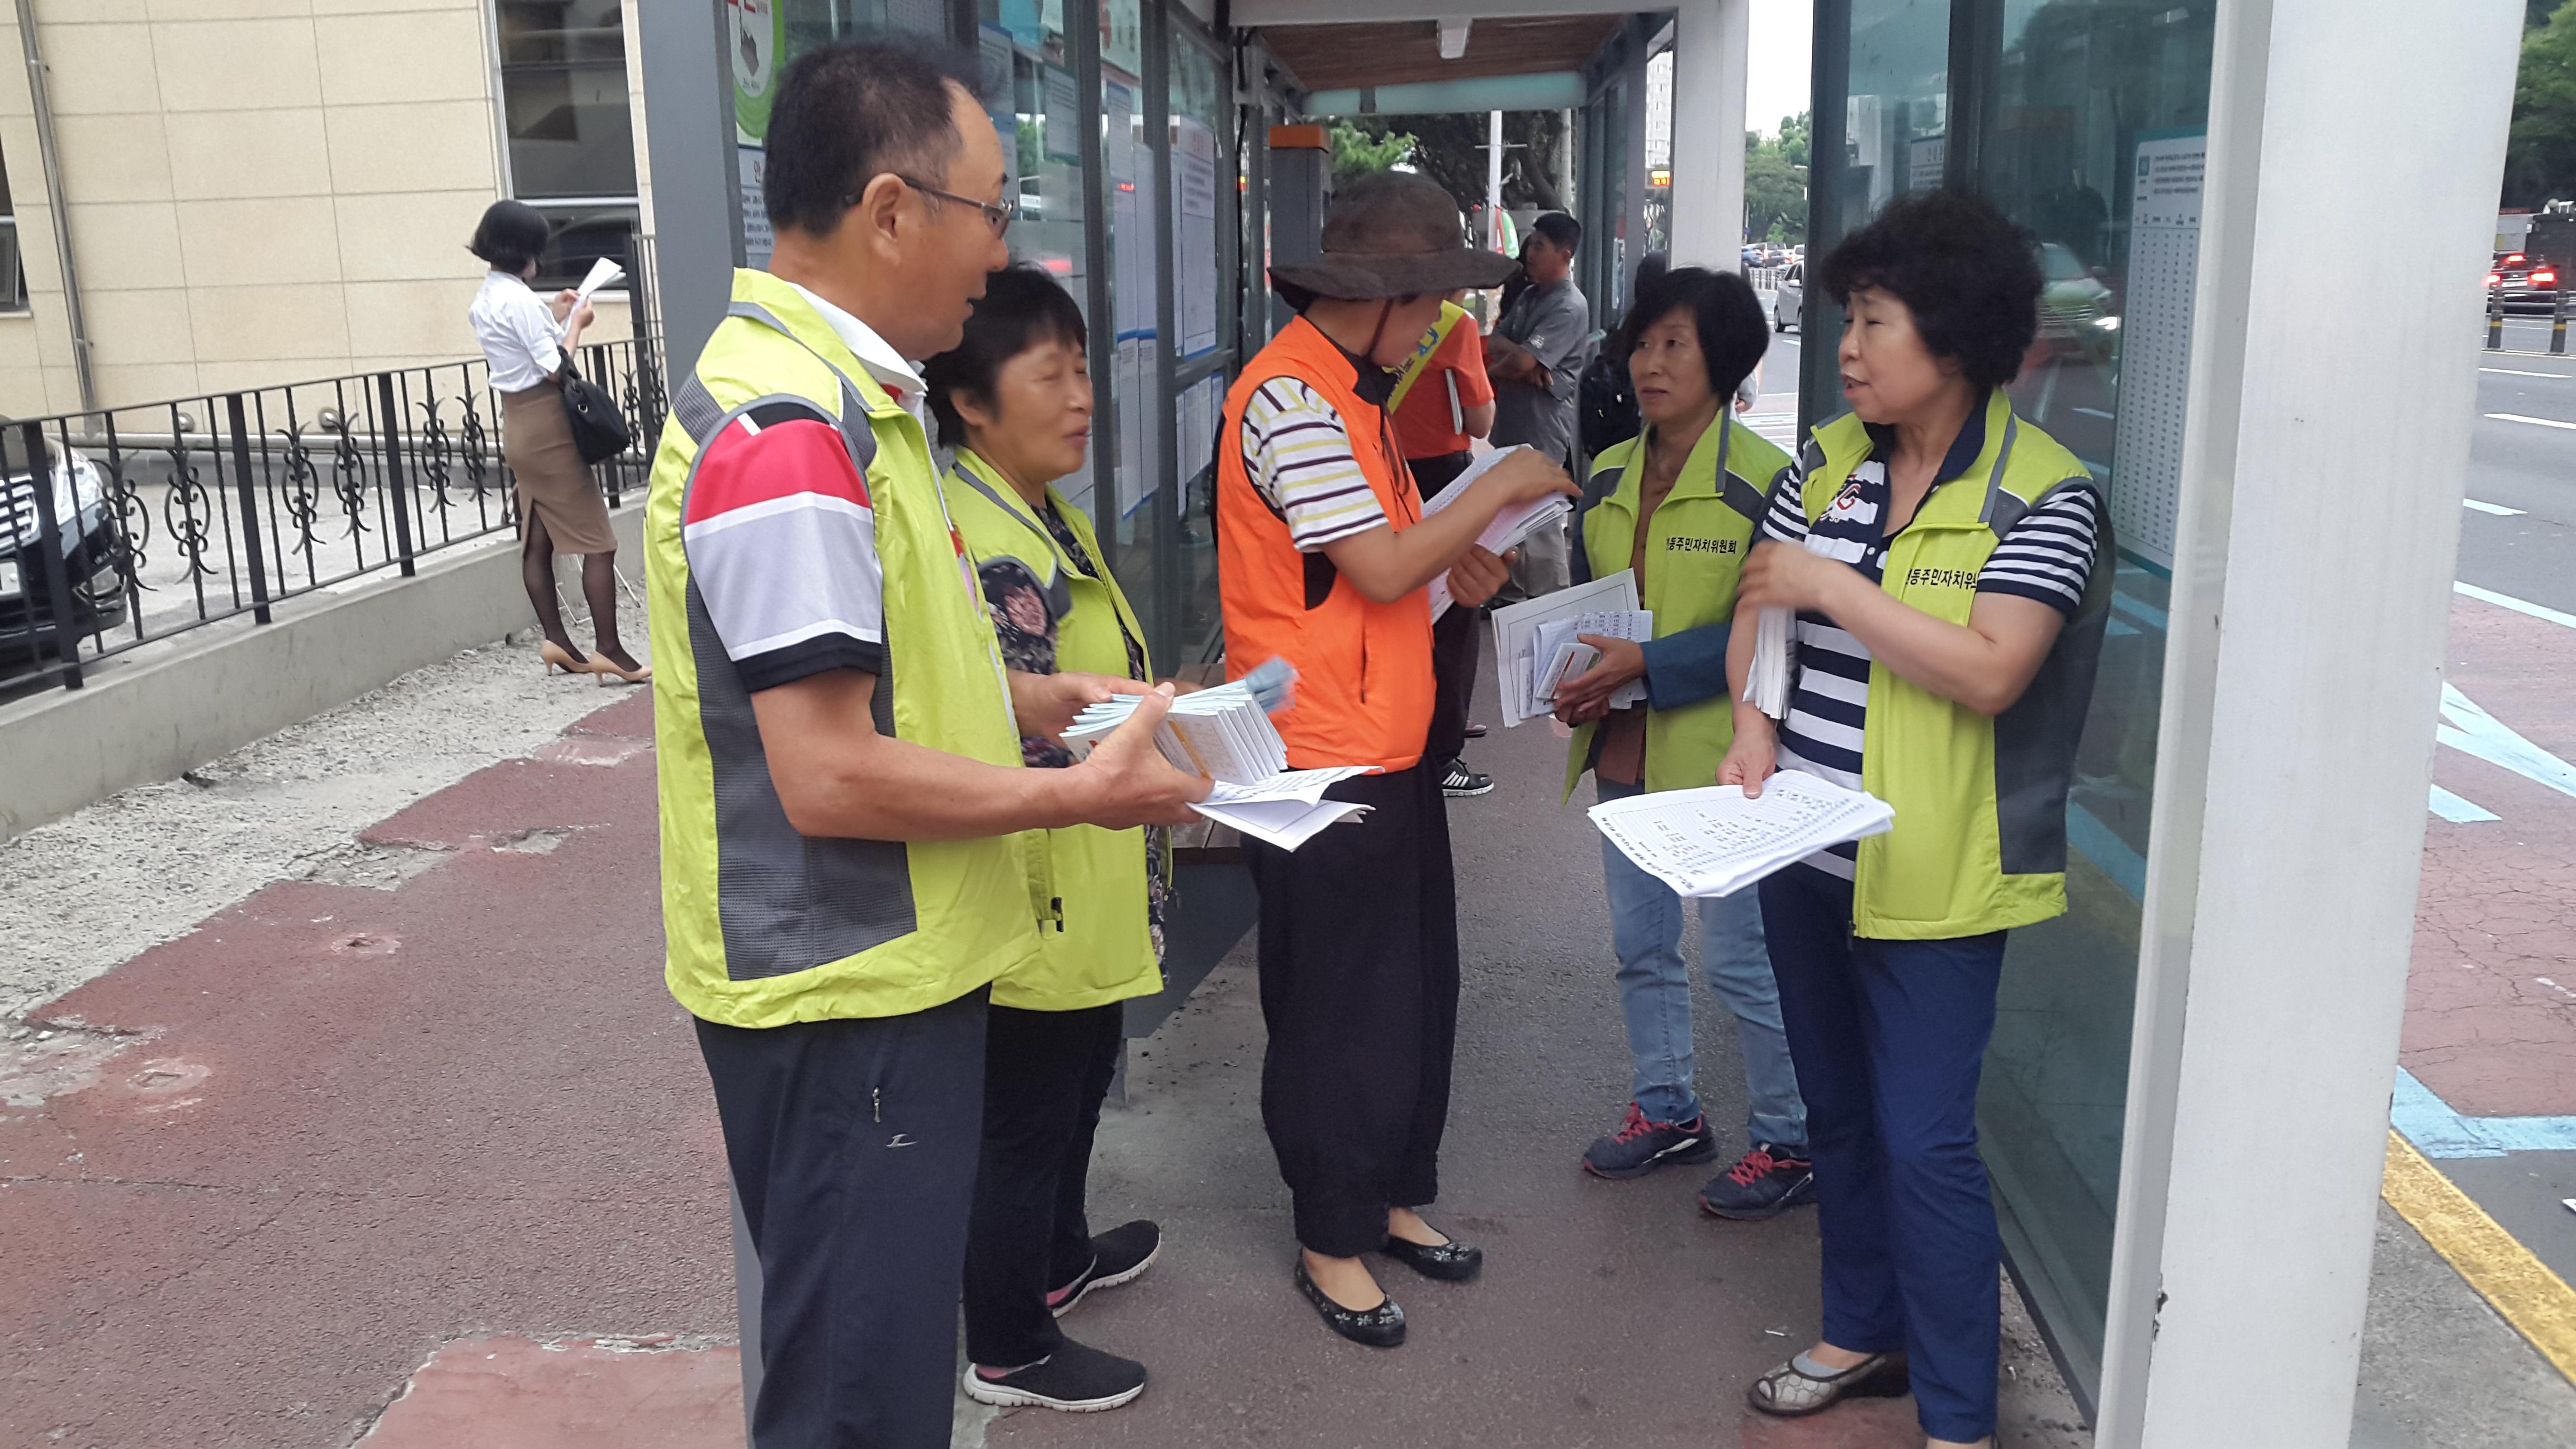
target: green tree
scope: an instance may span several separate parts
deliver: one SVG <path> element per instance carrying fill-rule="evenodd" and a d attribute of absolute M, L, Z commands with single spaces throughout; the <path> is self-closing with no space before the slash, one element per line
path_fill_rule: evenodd
<path fill-rule="evenodd" d="M 2539 27 L 2527 30 L 2523 44 L 2501 198 L 2503 206 L 2535 209 L 2551 198 L 2576 196 L 2576 0 L 2567 0 Z"/>
<path fill-rule="evenodd" d="M 1794 116 L 1783 117 L 1780 123 L 1776 145 L 1784 159 L 1792 166 L 1802 172 L 1809 165 L 1812 133 L 1811 112 L 1802 112 Z"/>
<path fill-rule="evenodd" d="M 1410 115 L 1397 120 L 1373 115 L 1333 119 L 1328 132 L 1336 144 L 1336 184 L 1343 179 L 1343 157 L 1369 144 L 1401 138 L 1408 149 L 1405 154 L 1350 174 L 1356 175 L 1404 161 L 1448 190 L 1464 211 L 1482 203 L 1487 189 L 1488 112 Z M 1556 182 L 1572 138 L 1560 111 L 1505 112 L 1504 120 L 1505 158 L 1503 197 L 1506 208 L 1570 209 Z M 1354 139 L 1348 153 L 1341 139 L 1346 132 Z"/>
<path fill-rule="evenodd" d="M 1808 130 L 1806 115 L 1783 118 L 1779 135 L 1769 138 L 1748 130 L 1745 187 L 1746 234 L 1779 243 L 1801 243 L 1806 239 Z"/>
<path fill-rule="evenodd" d="M 1390 169 L 1412 159 L 1416 144 L 1411 134 L 1392 130 L 1375 117 L 1332 119 L 1326 133 L 1333 149 L 1332 185 L 1336 190 L 1366 175 Z"/>

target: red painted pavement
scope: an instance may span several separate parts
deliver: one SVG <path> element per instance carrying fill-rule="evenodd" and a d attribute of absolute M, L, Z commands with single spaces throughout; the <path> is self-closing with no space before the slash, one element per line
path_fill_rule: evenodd
<path fill-rule="evenodd" d="M 542 1344 L 517 1336 L 463 1340 L 445 1347 L 415 1375 L 405 1395 L 388 1409 L 363 1442 L 364 1449 L 737 1449 L 744 1443 L 739 1350 L 732 1347 L 685 1349 L 666 1344 L 577 1341 Z"/>
<path fill-rule="evenodd" d="M 0 1106 L 0 1238 L 10 1249 L 0 1288 L 0 1443 L 108 1448 L 347 1445 L 442 1345 L 468 1337 L 734 1333 L 730 1254 L 718 1131 L 687 1021 L 662 988 L 653 783 L 641 694 L 608 705 L 537 758 L 495 764 L 366 832 L 367 840 L 440 846 L 446 858 L 393 892 L 305 883 L 278 883 L 36 1013 L 39 1023 L 105 1030 L 0 1046 L 0 1054 L 57 1049 L 43 1075 L 19 1075 L 6 1099 L 51 1091 L 37 1107 Z M 590 1375 L 617 1402 L 698 1403 L 735 1383 L 733 1360 L 665 1350 Z M 680 1443 L 681 1439 L 510 1438 L 499 1418 L 457 1444 Z"/>
<path fill-rule="evenodd" d="M 2456 824 L 2434 817 L 2429 821 L 2401 1062 L 2457 1111 L 2467 1116 L 2576 1115 L 2576 800 L 2496 765 L 2443 746 L 2435 751 L 2433 781 L 2498 815 L 2500 820 Z M 2450 637 L 2450 681 L 2497 720 L 2563 760 L 2576 761 L 2576 630 L 2462 596 L 2454 601 Z"/>

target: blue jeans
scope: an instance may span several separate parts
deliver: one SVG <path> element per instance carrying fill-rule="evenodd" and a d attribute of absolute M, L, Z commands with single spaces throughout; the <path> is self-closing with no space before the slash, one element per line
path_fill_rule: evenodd
<path fill-rule="evenodd" d="M 1759 891 L 1790 1042 L 1812 1110 L 1813 1154 L 1822 1254 L 1822 1329 L 1825 1342 L 1854 1352 L 1907 1352 L 1921 1428 L 1931 1437 L 1969 1442 L 1994 1432 L 1997 1409 L 2000 1242 L 1987 1174 L 1977 1149 L 1975 1109 L 1982 1058 L 1995 1021 L 2005 933 L 1941 940 L 1875 940 L 1852 936 L 1852 885 L 1796 864 L 1760 882 Z"/>
<path fill-rule="evenodd" d="M 1698 1117 L 1690 984 L 1680 948 L 1684 903 L 1668 885 L 1637 867 L 1605 837 L 1602 852 L 1618 962 L 1617 980 L 1632 1058 L 1632 1100 L 1652 1120 L 1681 1123 Z M 1703 964 L 1712 993 L 1734 1014 L 1747 1074 L 1749 1141 L 1772 1143 L 1790 1155 L 1804 1156 L 1807 1140 L 1806 1115 L 1782 1022 L 1779 996 L 1765 942 L 1758 894 L 1749 888 L 1728 896 L 1697 900 L 1702 930 Z M 1642 794 L 1642 786 L 1597 780 L 1601 801 Z"/>

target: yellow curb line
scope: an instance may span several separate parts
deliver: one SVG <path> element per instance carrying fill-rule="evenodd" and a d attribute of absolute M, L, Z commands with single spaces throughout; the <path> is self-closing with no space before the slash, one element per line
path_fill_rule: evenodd
<path fill-rule="evenodd" d="M 2562 1374 L 2576 1382 L 2576 1292 L 2392 1129 L 2382 1197 Z"/>

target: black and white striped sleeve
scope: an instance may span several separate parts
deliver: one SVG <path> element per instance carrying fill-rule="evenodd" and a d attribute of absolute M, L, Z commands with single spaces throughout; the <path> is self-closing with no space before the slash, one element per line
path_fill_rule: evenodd
<path fill-rule="evenodd" d="M 2012 595 L 2047 603 L 2069 617 L 2078 611 L 2096 558 L 2100 494 L 2090 483 L 2059 488 L 2016 522 L 1997 545 L 1979 576 L 1977 592 Z"/>
<path fill-rule="evenodd" d="M 1809 469 L 1821 462 L 1820 451 L 1812 439 L 1799 449 L 1790 464 L 1780 470 L 1770 485 L 1769 503 L 1759 529 L 1761 538 L 1790 543 L 1802 542 L 1810 530 L 1804 502 L 1804 480 Z"/>

